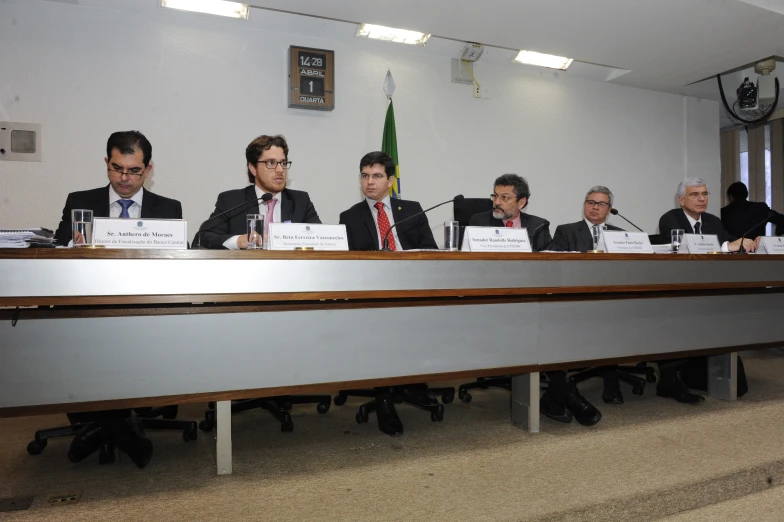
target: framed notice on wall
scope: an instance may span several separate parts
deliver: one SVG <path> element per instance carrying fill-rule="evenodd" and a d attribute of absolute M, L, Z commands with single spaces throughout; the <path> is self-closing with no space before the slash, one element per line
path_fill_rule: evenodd
<path fill-rule="evenodd" d="M 289 50 L 290 54 L 289 89 L 289 108 L 296 108 L 316 110 L 334 110 L 334 51 L 328 50 L 290 46 Z"/>

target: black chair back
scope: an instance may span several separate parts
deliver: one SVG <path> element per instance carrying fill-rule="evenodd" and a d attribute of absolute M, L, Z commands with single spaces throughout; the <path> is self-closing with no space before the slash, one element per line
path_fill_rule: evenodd
<path fill-rule="evenodd" d="M 491 210 L 493 206 L 492 201 L 488 198 L 466 198 L 453 202 L 453 219 L 459 223 L 459 247 L 462 248 L 462 243 L 464 230 L 473 215 Z"/>

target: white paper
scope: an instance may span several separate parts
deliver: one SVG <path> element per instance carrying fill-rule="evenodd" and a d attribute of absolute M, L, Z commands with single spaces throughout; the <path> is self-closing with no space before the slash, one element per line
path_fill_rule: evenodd
<path fill-rule="evenodd" d="M 653 253 L 653 249 L 650 243 L 649 237 L 646 233 L 640 232 L 608 231 L 603 232 L 606 247 L 605 251 L 609 253 Z"/>
<path fill-rule="evenodd" d="M 121 218 L 93 218 L 93 244 L 102 245 L 108 248 L 145 249 L 187 249 L 187 220 L 178 219 L 143 219 Z"/>
<path fill-rule="evenodd" d="M 679 250 L 679 254 L 708 254 L 710 253 L 721 252 L 721 247 L 717 235 L 713 234 L 684 234 Z"/>
<path fill-rule="evenodd" d="M 270 223 L 269 228 L 269 250 L 294 250 L 298 248 L 310 248 L 323 251 L 348 251 L 347 233 L 345 225 L 308 224 L 294 223 Z"/>
<path fill-rule="evenodd" d="M 532 248 L 528 236 L 527 229 L 523 228 L 487 227 L 475 227 L 469 226 L 465 228 L 461 250 L 468 252 L 532 252 Z"/>
<path fill-rule="evenodd" d="M 759 245 L 755 253 L 760 254 L 766 254 L 770 255 L 775 254 L 784 254 L 784 237 L 778 236 L 765 236 L 760 239 Z"/>

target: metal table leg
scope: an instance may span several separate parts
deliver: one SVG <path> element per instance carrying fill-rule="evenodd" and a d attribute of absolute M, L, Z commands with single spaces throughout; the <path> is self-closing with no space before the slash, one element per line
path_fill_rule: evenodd
<path fill-rule="evenodd" d="M 217 475 L 226 475 L 232 473 L 232 456 L 231 423 L 231 401 L 218 401 L 216 404 L 216 445 Z"/>
<path fill-rule="evenodd" d="M 539 387 L 539 373 L 535 372 L 530 374 L 518 375 L 513 375 L 511 378 L 512 385 L 511 398 L 511 414 L 513 424 L 532 433 L 539 433 L 539 400 L 540 396 Z"/>
<path fill-rule="evenodd" d="M 737 351 L 732 353 L 708 357 L 708 394 L 712 397 L 724 400 L 733 401 L 737 399 Z"/>

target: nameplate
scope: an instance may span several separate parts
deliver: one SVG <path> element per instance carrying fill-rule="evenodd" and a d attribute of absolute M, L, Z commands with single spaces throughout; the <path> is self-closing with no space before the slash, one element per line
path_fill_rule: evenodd
<path fill-rule="evenodd" d="M 477 227 L 469 226 L 465 228 L 461 250 L 468 252 L 532 252 L 532 249 L 526 228 L 509 228 Z"/>
<path fill-rule="evenodd" d="M 121 218 L 93 218 L 93 244 L 102 245 L 108 248 L 147 249 L 187 249 L 187 221 L 182 219 L 143 219 Z"/>
<path fill-rule="evenodd" d="M 650 243 L 649 237 L 646 233 L 638 232 L 612 231 L 604 231 L 603 236 L 605 243 L 605 251 L 609 253 L 653 253 L 653 249 Z"/>
<path fill-rule="evenodd" d="M 683 239 L 679 248 L 678 253 L 683 254 L 707 254 L 721 252 L 721 246 L 718 239 L 718 236 L 714 234 L 684 234 Z"/>
<path fill-rule="evenodd" d="M 759 245 L 756 251 L 757 254 L 784 254 L 784 237 L 776 236 L 765 236 L 760 239 Z"/>
<path fill-rule="evenodd" d="M 306 249 L 334 251 L 348 251 L 347 233 L 345 225 L 308 224 L 294 223 L 270 223 L 269 228 L 269 250 L 294 250 L 300 248 Z"/>

